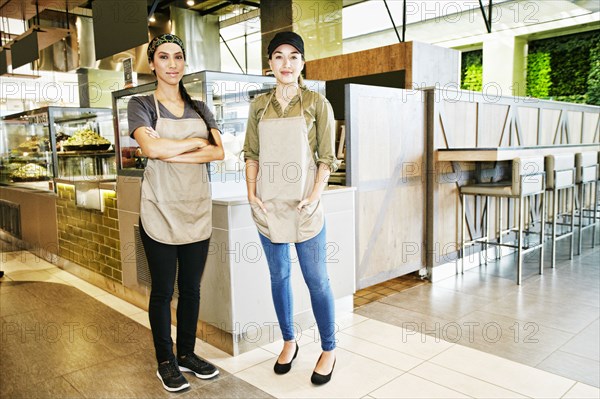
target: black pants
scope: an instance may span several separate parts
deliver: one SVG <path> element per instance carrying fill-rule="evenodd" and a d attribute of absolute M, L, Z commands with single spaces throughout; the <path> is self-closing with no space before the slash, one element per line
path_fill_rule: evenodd
<path fill-rule="evenodd" d="M 194 352 L 200 297 L 200 284 L 206 261 L 210 239 L 193 243 L 181 245 L 171 245 L 157 242 L 146 234 L 140 220 L 140 232 L 149 267 L 152 282 L 149 306 L 149 317 L 157 359 L 158 363 L 174 359 L 173 344 L 171 337 L 171 314 L 170 305 L 173 295 L 178 261 L 178 268 L 177 281 L 179 293 L 177 309 L 177 337 L 176 342 L 177 352 L 180 357 Z"/>

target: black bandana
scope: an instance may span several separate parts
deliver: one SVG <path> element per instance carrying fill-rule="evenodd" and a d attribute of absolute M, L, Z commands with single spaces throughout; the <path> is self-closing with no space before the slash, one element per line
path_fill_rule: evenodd
<path fill-rule="evenodd" d="M 148 60 L 149 62 L 153 61 L 153 57 L 156 50 L 159 46 L 165 43 L 174 43 L 178 45 L 182 50 L 184 58 L 185 60 L 185 49 L 182 40 L 177 36 L 173 34 L 163 34 L 156 37 L 151 40 L 148 46 L 147 52 Z"/>

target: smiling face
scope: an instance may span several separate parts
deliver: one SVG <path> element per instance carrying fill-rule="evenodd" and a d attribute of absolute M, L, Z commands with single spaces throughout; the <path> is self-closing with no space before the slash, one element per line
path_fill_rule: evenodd
<path fill-rule="evenodd" d="M 298 83 L 298 79 L 304 66 L 304 61 L 299 51 L 294 47 L 288 44 L 282 44 L 274 50 L 269 61 L 270 68 L 271 68 L 278 83 L 283 84 Z"/>
<path fill-rule="evenodd" d="M 162 82 L 173 85 L 178 85 L 183 75 L 185 67 L 185 60 L 183 52 L 180 46 L 174 43 L 165 43 L 157 47 L 152 62 L 150 62 L 150 67 L 155 73 L 159 82 Z"/>

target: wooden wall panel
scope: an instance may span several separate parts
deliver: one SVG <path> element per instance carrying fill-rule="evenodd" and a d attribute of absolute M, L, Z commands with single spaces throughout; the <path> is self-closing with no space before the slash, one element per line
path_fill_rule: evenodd
<path fill-rule="evenodd" d="M 587 143 L 593 143 L 595 138 L 596 142 L 600 141 L 600 136 L 599 132 L 600 126 L 599 124 L 600 120 L 600 114 L 588 112 L 585 112 L 583 118 L 583 131 L 582 142 Z"/>
<path fill-rule="evenodd" d="M 539 113 L 537 108 L 519 107 L 517 111 L 520 124 L 521 131 L 520 133 L 522 141 L 521 144 L 523 146 L 532 146 L 537 145 L 538 136 L 538 115 Z"/>
<path fill-rule="evenodd" d="M 567 126 L 568 126 L 569 137 L 570 139 L 569 143 L 574 144 L 581 143 L 583 116 L 583 112 L 577 111 L 567 111 L 568 122 Z"/>
<path fill-rule="evenodd" d="M 479 104 L 479 122 L 478 143 L 477 147 L 496 147 L 500 146 L 501 141 L 508 143 L 509 137 L 509 122 L 507 118 L 509 111 L 509 106 L 505 105 L 484 102 Z M 506 127 L 504 124 L 506 119 Z"/>
<path fill-rule="evenodd" d="M 561 110 L 551 109 L 541 109 L 541 113 L 540 122 L 542 126 L 541 131 L 539 145 L 552 145 L 554 141 L 555 132 L 558 126 L 561 114 Z"/>
<path fill-rule="evenodd" d="M 406 97 L 405 90 L 352 84 L 346 92 L 350 104 L 346 116 L 348 152 L 349 156 L 347 173 L 351 185 L 357 188 L 357 226 L 356 230 L 357 288 L 365 287 L 420 269 L 424 267 L 425 186 L 424 163 L 425 149 L 424 122 L 425 106 L 421 96 Z"/>
<path fill-rule="evenodd" d="M 412 42 L 406 42 L 372 49 L 359 52 L 330 57 L 306 62 L 305 71 L 305 75 L 307 79 L 326 81 L 393 71 L 406 70 L 406 81 L 408 85 L 411 82 Z"/>
<path fill-rule="evenodd" d="M 457 102 L 442 100 L 439 107 L 439 116 L 435 117 L 442 122 L 446 139 L 450 148 L 465 147 L 475 147 L 477 134 L 477 105 L 473 103 L 461 102 Z"/>

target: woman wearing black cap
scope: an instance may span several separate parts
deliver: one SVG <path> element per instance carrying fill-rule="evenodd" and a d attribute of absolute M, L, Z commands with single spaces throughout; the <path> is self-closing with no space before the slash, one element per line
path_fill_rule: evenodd
<path fill-rule="evenodd" d="M 274 366 L 275 374 L 286 374 L 298 353 L 298 345 L 295 339 L 293 324 L 292 290 L 290 284 L 290 243 L 294 243 L 303 276 L 310 293 L 312 308 L 319 330 L 322 351 L 311 377 L 313 383 L 319 385 L 327 383 L 331 378 L 335 362 L 335 334 L 334 301 L 326 266 L 326 235 L 323 211 L 320 198 L 331 172 L 338 167 L 334 152 L 334 119 L 330 104 L 323 96 L 304 87 L 300 74 L 304 66 L 304 43 L 300 36 L 292 32 L 283 32 L 276 34 L 268 47 L 269 64 L 277 81 L 276 88 L 271 92 L 257 97 L 251 104 L 244 148 L 248 194 L 253 216 L 269 265 L 272 295 L 278 320 L 284 340 L 284 347 Z"/>
<path fill-rule="evenodd" d="M 205 265 L 212 228 L 212 202 L 206 163 L 225 157 L 214 116 L 203 102 L 192 100 L 181 82 L 185 66 L 185 50 L 182 42 L 176 35 L 164 34 L 153 39 L 148 45 L 148 62 L 157 79 L 157 88 L 153 95 L 133 97 L 128 103 L 128 119 L 130 132 L 148 158 L 142 184 L 140 214 L 140 232 L 150 271 L 152 283 L 149 306 L 149 315 L 158 366 L 157 375 L 166 391 L 179 391 L 190 386 L 180 371 L 193 372 L 198 378 L 207 379 L 216 376 L 219 372 L 214 366 L 195 355 L 194 350 L 199 307 L 199 292 L 201 279 Z M 176 271 L 179 294 L 177 308 L 177 358 L 174 354 L 171 333 L 171 301 L 174 290 Z"/>

